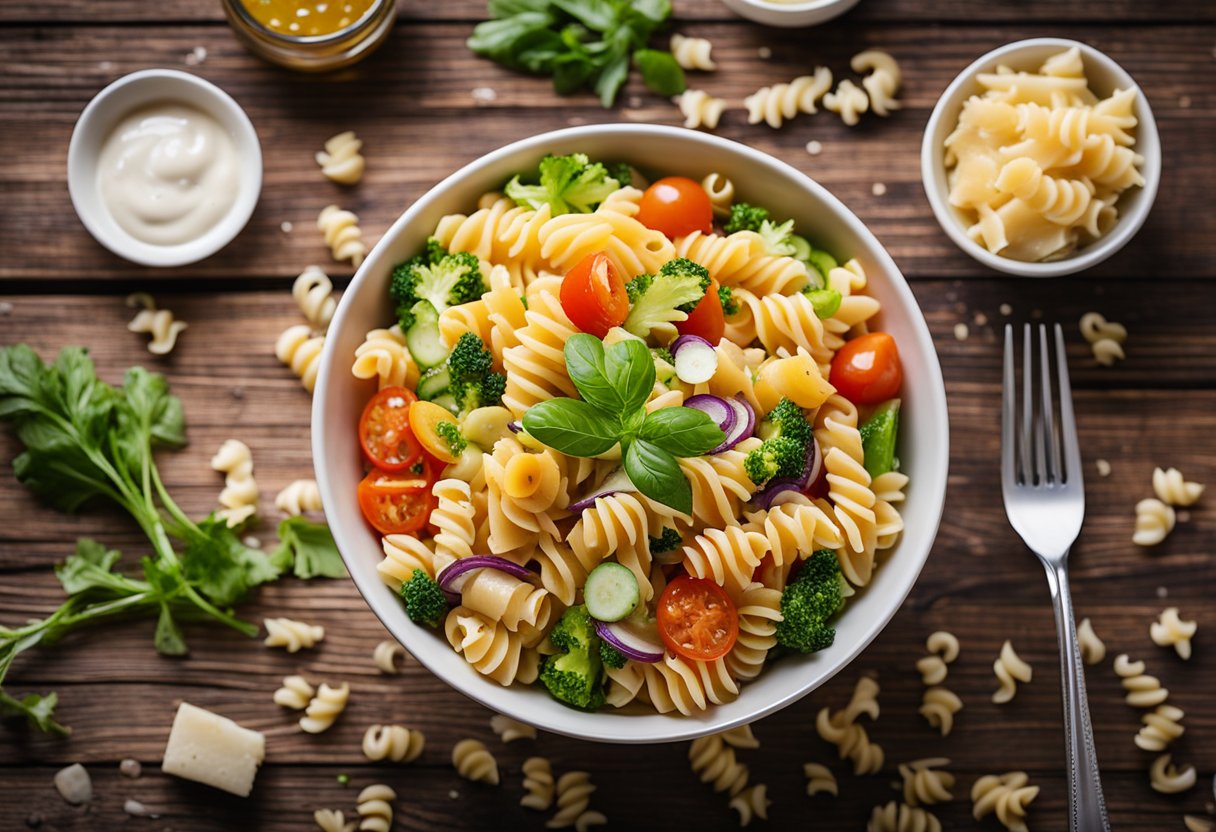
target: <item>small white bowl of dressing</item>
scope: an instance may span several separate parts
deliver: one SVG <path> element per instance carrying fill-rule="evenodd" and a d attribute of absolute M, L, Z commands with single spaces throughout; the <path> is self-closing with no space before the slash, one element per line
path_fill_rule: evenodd
<path fill-rule="evenodd" d="M 740 16 L 765 25 L 784 28 L 806 27 L 824 23 L 846 12 L 855 6 L 860 0 L 722 0 L 723 4 Z"/>
<path fill-rule="evenodd" d="M 68 154 L 68 186 L 73 205 L 84 226 L 99 243 L 123 258 L 146 266 L 179 266 L 204 259 L 227 245 L 246 225 L 260 196 L 263 158 L 255 129 L 242 108 L 221 88 L 185 72 L 153 68 L 123 76 L 99 92 L 82 112 L 73 131 Z"/>

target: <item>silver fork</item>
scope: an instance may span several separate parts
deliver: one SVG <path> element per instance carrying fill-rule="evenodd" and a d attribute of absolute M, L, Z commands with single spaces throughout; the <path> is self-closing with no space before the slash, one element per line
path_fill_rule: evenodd
<path fill-rule="evenodd" d="M 1013 326 L 1005 326 L 1001 461 L 1004 504 L 1011 525 L 1044 565 L 1053 602 L 1059 644 L 1069 784 L 1070 829 L 1074 832 L 1109 832 L 1110 828 L 1100 780 L 1067 572 L 1068 552 L 1079 534 L 1085 511 L 1084 488 L 1063 335 L 1060 324 L 1053 325 L 1059 393 L 1058 425 L 1054 407 L 1048 327 L 1040 324 L 1036 333 L 1026 324 L 1022 349 L 1022 398 L 1019 406 L 1015 376 L 1015 355 Z"/>

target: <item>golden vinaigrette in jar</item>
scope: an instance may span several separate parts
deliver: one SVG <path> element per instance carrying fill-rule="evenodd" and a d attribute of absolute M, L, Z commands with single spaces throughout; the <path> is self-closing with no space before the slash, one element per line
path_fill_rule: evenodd
<path fill-rule="evenodd" d="M 223 0 L 228 19 L 238 37 L 253 51 L 268 60 L 295 69 L 306 71 L 325 71 L 347 66 L 370 54 L 387 36 L 395 17 L 394 0 Z"/>

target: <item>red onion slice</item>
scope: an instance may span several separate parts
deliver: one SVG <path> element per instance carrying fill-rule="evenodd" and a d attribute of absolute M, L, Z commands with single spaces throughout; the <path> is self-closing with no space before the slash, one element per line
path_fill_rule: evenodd
<path fill-rule="evenodd" d="M 676 375 L 681 381 L 691 384 L 698 384 L 706 382 L 713 376 L 717 369 L 718 362 L 716 350 L 708 340 L 696 335 L 682 335 L 672 343 L 671 350 Z"/>
<path fill-rule="evenodd" d="M 438 582 L 441 589 L 450 600 L 458 603 L 463 586 L 472 571 L 483 568 L 497 569 L 526 582 L 534 577 L 534 573 L 526 568 L 501 557 L 490 555 L 482 555 L 459 559 L 450 564 L 439 573 Z"/>
<path fill-rule="evenodd" d="M 597 633 L 602 639 L 630 660 L 646 663 L 656 663 L 662 660 L 665 654 L 665 649 L 659 641 L 656 633 L 643 633 L 637 624 L 626 619 L 621 621 L 608 623 L 596 620 L 595 624 Z"/>
<path fill-rule="evenodd" d="M 709 453 L 714 454 L 730 449 L 743 440 L 752 436 L 754 432 L 756 415 L 750 403 L 739 397 L 726 400 L 736 413 L 737 419 L 733 430 L 727 432 L 726 440 L 717 448 Z"/>
<path fill-rule="evenodd" d="M 609 496 L 616 493 L 636 493 L 637 489 L 623 469 L 618 469 L 606 477 L 599 487 L 590 494 L 570 504 L 567 509 L 572 512 L 579 513 L 593 505 L 598 498 Z"/>
<path fill-rule="evenodd" d="M 725 448 L 732 432 L 736 429 L 738 417 L 737 412 L 728 399 L 710 394 L 699 394 L 691 397 L 684 402 L 684 406 L 705 412 L 723 432 L 727 438 L 722 445 L 709 452 L 716 453 Z"/>

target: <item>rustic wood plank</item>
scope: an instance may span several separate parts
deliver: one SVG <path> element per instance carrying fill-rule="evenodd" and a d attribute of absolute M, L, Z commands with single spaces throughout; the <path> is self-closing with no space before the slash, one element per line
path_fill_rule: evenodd
<path fill-rule="evenodd" d="M 359 212 L 368 242 L 374 241 L 412 200 L 449 172 L 499 145 L 545 128 L 620 120 L 677 124 L 676 110 L 631 82 L 620 110 L 604 111 L 587 95 L 562 100 L 544 80 L 520 76 L 473 57 L 463 45 L 467 25 L 422 23 L 398 28 L 383 52 L 336 80 L 286 74 L 248 55 L 222 27 L 140 29 L 140 50 L 127 49 L 132 31 L 118 27 L 0 28 L 0 113 L 23 128 L 0 133 L 0 153 L 24 162 L 0 171 L 0 239 L 2 280 L 114 280 L 137 274 L 191 283 L 212 278 L 282 278 L 296 274 L 304 263 L 328 259 L 313 223 L 320 207 L 334 200 Z M 248 228 L 231 247 L 202 263 L 172 272 L 137 269 L 98 247 L 79 223 L 66 199 L 64 160 L 73 121 L 92 94 L 114 77 L 148 65 L 180 66 L 197 44 L 209 50 L 206 62 L 192 69 L 229 90 L 248 110 L 267 150 L 263 198 Z M 1011 38 L 1040 34 L 1076 35 L 1071 27 L 1022 24 L 999 28 L 877 24 L 858 37 L 846 31 L 816 46 L 813 59 L 841 71 L 861 44 L 890 47 L 905 67 L 904 109 L 887 121 L 875 119 L 852 131 L 827 114 L 800 119 L 780 131 L 746 124 L 742 110 L 728 111 L 720 133 L 777 155 L 818 179 L 859 213 L 911 277 L 975 276 L 985 271 L 951 244 L 932 218 L 921 190 L 918 161 L 921 131 L 929 110 L 950 79 L 976 55 Z M 1216 112 L 1210 95 L 1212 26 L 1129 27 L 1092 25 L 1086 37 L 1115 56 L 1137 77 L 1155 107 L 1166 151 L 1165 180 L 1149 224 L 1122 254 L 1089 273 L 1095 278 L 1165 279 L 1212 276 L 1216 215 L 1203 209 L 1216 186 L 1211 136 L 1216 130 Z M 686 29 L 715 38 L 722 71 L 693 81 L 737 104 L 754 89 L 801 73 L 810 67 L 804 33 L 706 22 Z M 367 180 L 354 191 L 323 181 L 310 157 L 326 136 L 353 127 L 366 140 Z M 495 101 L 475 105 L 472 89 L 493 88 Z M 802 148 L 812 137 L 824 145 L 822 156 L 810 157 Z M 476 122 L 462 116 L 472 105 L 484 109 Z M 771 61 L 756 58 L 760 46 L 772 48 Z M 872 194 L 874 183 L 886 184 L 885 196 Z"/>

